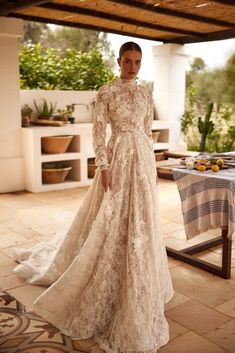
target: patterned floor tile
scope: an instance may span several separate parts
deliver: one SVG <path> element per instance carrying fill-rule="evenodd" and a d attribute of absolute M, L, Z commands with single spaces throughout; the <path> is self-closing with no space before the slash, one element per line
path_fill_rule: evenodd
<path fill-rule="evenodd" d="M 36 314 L 32 312 L 27 312 L 27 308 L 8 293 L 4 291 L 0 290 L 0 353 L 65 353 L 88 352 L 94 352 L 99 347 L 92 339 L 79 341 L 73 340 L 59 332 L 59 330 Z"/>

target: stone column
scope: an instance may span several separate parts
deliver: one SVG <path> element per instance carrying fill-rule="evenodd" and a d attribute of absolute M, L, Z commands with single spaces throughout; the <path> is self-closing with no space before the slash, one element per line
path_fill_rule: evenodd
<path fill-rule="evenodd" d="M 182 140 L 180 124 L 181 126 L 181 118 L 184 112 L 185 100 L 185 79 L 186 75 L 187 53 L 186 48 L 182 45 L 175 44 L 169 43 L 171 44 L 165 44 L 153 47 L 153 53 L 155 66 L 154 81 L 154 98 L 157 114 L 157 119 L 162 120 L 169 121 L 171 124 L 169 136 L 169 144 L 171 150 L 185 150 L 186 146 Z"/>
<path fill-rule="evenodd" d="M 20 96 L 19 73 L 18 51 L 19 47 L 19 39 L 23 32 L 22 20 L 10 18 L 0 17 L 0 172 L 0 193 L 10 192 L 22 190 L 24 189 L 24 176 L 22 152 L 21 131 Z"/>

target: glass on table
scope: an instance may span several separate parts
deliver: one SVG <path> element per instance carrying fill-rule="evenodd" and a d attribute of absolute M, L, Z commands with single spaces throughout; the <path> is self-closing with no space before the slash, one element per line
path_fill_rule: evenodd
<path fill-rule="evenodd" d="M 194 168 L 194 158 L 190 157 L 186 158 L 185 159 L 185 164 L 186 168 L 191 170 L 192 169 Z"/>

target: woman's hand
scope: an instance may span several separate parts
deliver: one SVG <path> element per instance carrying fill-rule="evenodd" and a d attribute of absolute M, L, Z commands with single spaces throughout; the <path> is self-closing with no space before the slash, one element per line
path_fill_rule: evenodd
<path fill-rule="evenodd" d="M 109 170 L 103 170 L 102 169 L 101 174 L 102 185 L 105 191 L 105 193 L 108 189 L 109 186 L 110 191 L 112 186 L 112 181 L 111 174 Z"/>

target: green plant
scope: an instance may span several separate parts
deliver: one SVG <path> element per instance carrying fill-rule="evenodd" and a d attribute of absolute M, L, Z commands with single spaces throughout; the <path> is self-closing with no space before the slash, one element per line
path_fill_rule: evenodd
<path fill-rule="evenodd" d="M 29 105 L 25 104 L 26 105 L 23 105 L 21 109 L 21 113 L 22 117 L 28 116 L 30 117 L 33 110 L 32 109 Z"/>
<path fill-rule="evenodd" d="M 70 105 L 66 105 L 66 109 L 57 109 L 57 111 L 55 112 L 57 112 L 59 116 L 66 117 L 71 117 L 74 111 L 74 105 L 76 104 L 72 104 Z"/>
<path fill-rule="evenodd" d="M 188 108 L 185 112 L 181 119 L 181 129 L 184 134 L 187 134 L 189 127 L 193 125 L 196 117 L 195 114 L 195 102 L 197 91 L 194 85 L 192 83 L 188 88 L 187 95 L 188 93 Z"/>
<path fill-rule="evenodd" d="M 51 48 L 45 49 L 39 44 L 28 45 L 24 44 L 20 49 L 19 59 L 20 63 L 20 88 L 23 89 L 68 90 L 97 90 L 104 84 L 110 81 L 115 77 L 114 74 L 98 49 L 93 49 L 88 53 L 78 51 L 74 49 L 66 49 L 63 56 L 61 56 L 60 50 Z"/>
<path fill-rule="evenodd" d="M 207 106 L 207 109 L 204 121 L 203 121 L 201 117 L 198 117 L 198 128 L 200 135 L 201 133 L 201 138 L 199 150 L 200 152 L 205 151 L 205 148 L 207 136 L 211 134 L 214 129 L 214 123 L 210 120 L 213 108 L 213 103 L 209 103 Z"/>
<path fill-rule="evenodd" d="M 43 103 L 42 103 L 39 105 L 37 104 L 35 100 L 34 99 L 34 104 L 36 111 L 38 117 L 41 118 L 50 118 L 53 114 L 55 111 L 57 103 L 55 102 L 54 104 L 51 102 L 48 104 L 46 100 L 47 99 L 43 99 Z"/>

